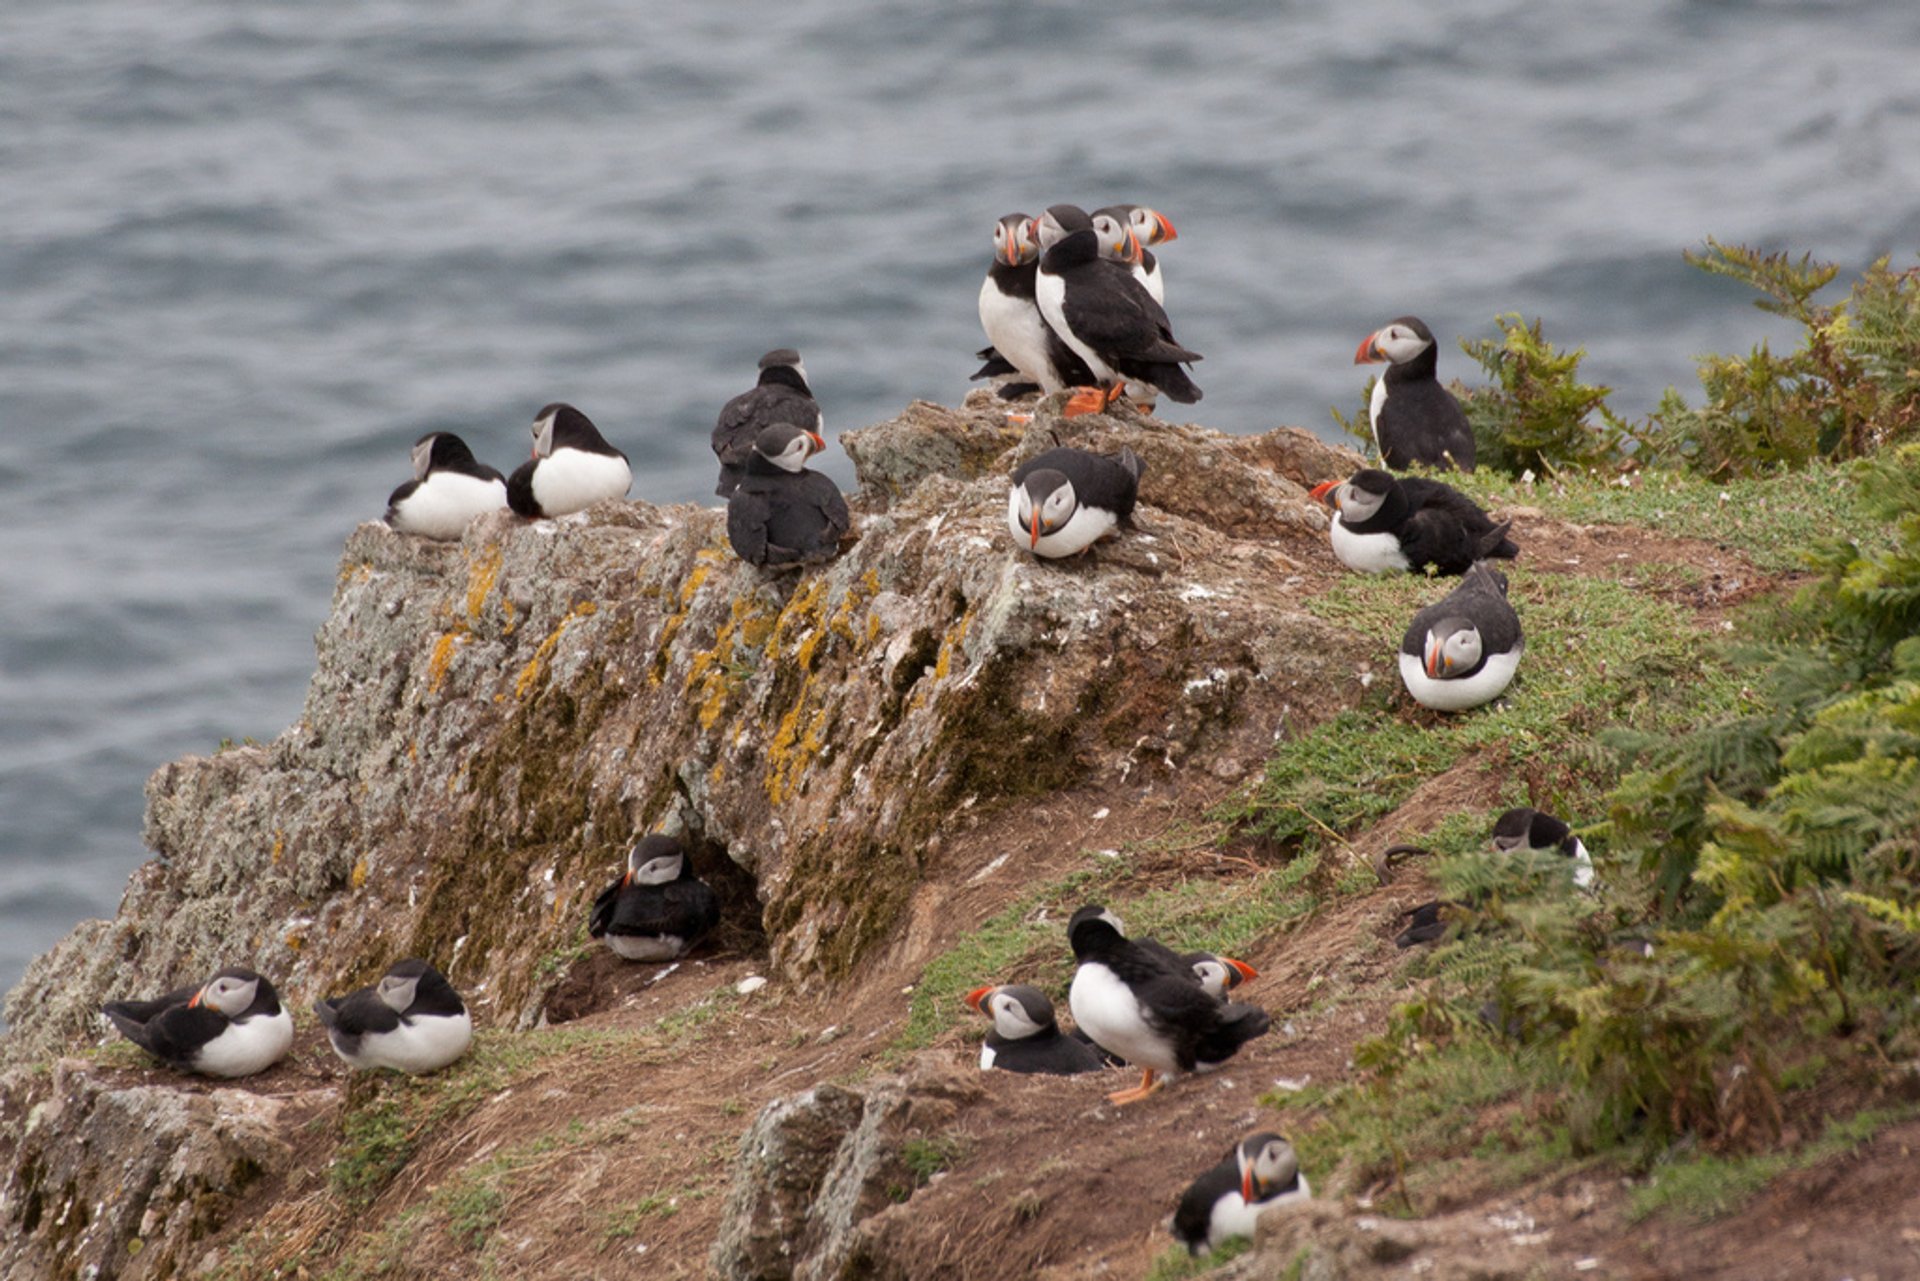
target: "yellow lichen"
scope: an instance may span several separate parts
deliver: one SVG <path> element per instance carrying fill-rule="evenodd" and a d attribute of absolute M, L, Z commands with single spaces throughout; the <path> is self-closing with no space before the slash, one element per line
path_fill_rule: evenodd
<path fill-rule="evenodd" d="M 783 716 L 766 753 L 766 789 L 771 803 L 778 805 L 797 792 L 809 766 L 822 745 L 821 734 L 827 719 L 825 709 L 814 709 L 810 715 L 807 705 L 814 681 L 814 673 L 808 672 L 793 704 Z M 806 728 L 801 728 L 804 715 Z"/>
<path fill-rule="evenodd" d="M 696 553 L 696 562 L 683 583 L 677 598 L 677 607 L 662 624 L 657 651 L 649 668 L 648 683 L 656 687 L 661 683 L 670 660 L 673 641 L 690 614 L 694 600 L 710 574 L 718 553 L 709 549 L 703 549 Z"/>
<path fill-rule="evenodd" d="M 363 854 L 356 862 L 350 874 L 350 887 L 355 890 L 361 889 L 367 881 L 369 872 L 366 856 Z"/>
<path fill-rule="evenodd" d="M 497 581 L 503 561 L 503 553 L 499 544 L 488 544 L 477 558 L 469 561 L 469 579 L 466 597 L 466 613 L 469 620 L 477 622 L 487 597 L 492 591 Z"/>
<path fill-rule="evenodd" d="M 457 625 L 454 629 L 444 633 L 437 639 L 431 652 L 428 668 L 429 692 L 437 692 L 444 679 L 452 658 L 459 645 L 465 638 L 464 625 Z"/>
<path fill-rule="evenodd" d="M 275 829 L 274 838 L 270 854 L 270 861 L 272 865 L 277 866 L 281 863 L 285 847 L 285 834 L 283 829 Z"/>
<path fill-rule="evenodd" d="M 577 604 L 563 617 L 553 630 L 537 647 L 533 656 L 517 676 L 514 690 L 516 698 L 524 699 L 542 678 L 552 654 L 569 624 L 576 618 L 591 616 L 598 611 L 594 602 L 585 601 Z"/>

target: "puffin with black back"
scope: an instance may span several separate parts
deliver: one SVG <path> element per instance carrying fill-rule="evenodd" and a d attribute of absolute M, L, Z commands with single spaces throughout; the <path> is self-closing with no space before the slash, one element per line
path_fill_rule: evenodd
<path fill-rule="evenodd" d="M 978 303 L 979 318 L 991 345 L 977 353 L 986 363 L 970 377 L 974 379 L 999 376 L 1016 378 L 1001 385 L 997 394 L 1005 400 L 1036 392 L 1050 394 L 1069 386 L 1089 385 L 1096 380 L 1083 361 L 1042 318 L 1034 294 L 1040 254 L 1033 230 L 1033 220 L 1021 212 L 1000 218 L 994 229 L 994 261 L 981 287 Z"/>
<path fill-rule="evenodd" d="M 1513 678 L 1525 647 L 1519 618 L 1507 598 L 1507 577 L 1482 562 L 1471 567 L 1451 594 L 1416 614 L 1403 637 L 1397 660 L 1408 693 L 1424 706 L 1441 711 L 1462 711 L 1483 705 L 1502 693 Z"/>
<path fill-rule="evenodd" d="M 603 940 L 616 955 L 636 961 L 668 961 L 680 957 L 715 928 L 720 918 L 719 901 L 713 890 L 696 876 L 684 847 L 675 838 L 650 834 L 629 851 L 626 873 L 597 896 L 589 918 L 589 937 Z"/>
<path fill-rule="evenodd" d="M 1388 367 L 1375 382 L 1369 406 L 1370 424 L 1385 467 L 1400 471 L 1416 464 L 1473 472 L 1475 463 L 1475 441 L 1468 419 L 1455 396 L 1437 380 L 1437 345 L 1433 334 L 1420 319 L 1405 315 L 1374 332 L 1359 345 L 1354 364 L 1388 362 Z"/>
<path fill-rule="evenodd" d="M 965 997 L 968 1006 L 992 1019 L 993 1026 L 983 1045 L 980 1060 L 981 1070 L 998 1069 L 1017 1073 L 1068 1075 L 1102 1070 L 1105 1065 L 1099 1053 L 1088 1043 L 1061 1032 L 1051 1002 L 1037 987 L 1016 984 L 976 988 Z"/>
<path fill-rule="evenodd" d="M 586 509 L 597 502 L 625 496 L 631 485 L 631 471 L 626 455 L 606 441 L 587 415 L 568 404 L 555 402 L 544 407 L 536 417 L 532 429 L 534 441 L 532 456 L 507 479 L 507 501 L 515 512 L 530 519 L 556 518 Z"/>
<path fill-rule="evenodd" d="M 1079 554 L 1119 528 L 1130 527 L 1144 465 L 1130 448 L 1110 457 L 1077 448 L 1064 447 L 1045 451 L 1014 471 L 1009 492 L 1007 518 L 1009 531 L 1036 556 L 1053 559 Z"/>
<path fill-rule="evenodd" d="M 337 1056 L 356 1069 L 391 1068 L 414 1075 L 435 1071 L 453 1062 L 466 1051 L 472 1040 L 472 1022 L 463 1001 L 441 973 L 424 960 L 410 958 L 391 964 L 377 984 L 337 997 L 320 999 L 313 1006 Z"/>
<path fill-rule="evenodd" d="M 106 1003 L 100 1011 L 127 1040 L 176 1069 L 223 1078 L 237 1078 L 265 1070 L 289 1052 L 293 1035 L 292 1021 L 269 981 L 248 967 L 230 967 L 221 969 L 201 985 L 178 988 L 152 1000 L 123 1000 Z"/>
<path fill-rule="evenodd" d="M 1055 205 L 1039 220 L 1037 238 L 1043 250 L 1035 294 L 1042 316 L 1105 386 L 1087 388 L 1070 399 L 1063 410 L 1064 417 L 1101 411 L 1120 397 L 1129 381 L 1140 383 L 1181 404 L 1196 403 L 1202 394 L 1182 367 L 1202 357 L 1175 342 L 1166 312 L 1133 275 L 1129 265 L 1103 259 L 1091 217 L 1074 205 Z"/>
<path fill-rule="evenodd" d="M 417 440 L 410 455 L 414 478 L 391 491 L 384 519 L 395 530 L 443 541 L 459 540 L 472 518 L 508 506 L 505 478 L 498 470 L 479 462 L 462 438 L 450 432 L 429 432 Z"/>
<path fill-rule="evenodd" d="M 1311 1199 L 1311 1188 L 1299 1169 L 1297 1156 L 1291 1144 L 1277 1133 L 1259 1132 L 1241 1139 L 1220 1163 L 1199 1176 L 1182 1195 L 1173 1219 L 1173 1233 L 1195 1255 L 1218 1248 L 1232 1238 L 1253 1238 L 1260 1214 L 1274 1207 Z"/>
<path fill-rule="evenodd" d="M 1415 477 L 1398 479 L 1380 469 L 1364 469 L 1345 481 L 1328 481 L 1316 486 L 1310 494 L 1335 510 L 1329 529 L 1330 542 L 1338 559 L 1349 568 L 1368 573 L 1405 572 L 1463 575 L 1477 559 L 1515 559 L 1520 549 L 1506 537 L 1510 523 L 1494 524 L 1470 497 L 1441 482 Z"/>
<path fill-rule="evenodd" d="M 742 479 L 760 430 L 781 423 L 821 437 L 824 417 L 808 383 L 800 353 L 793 349 L 776 349 L 761 356 L 757 386 L 730 399 L 721 410 L 710 440 L 721 466 L 715 493 L 722 498 L 729 497 Z"/>
<path fill-rule="evenodd" d="M 1524 849 L 1537 854 L 1556 852 L 1570 861 L 1574 886 L 1583 890 L 1592 888 L 1595 876 L 1591 858 L 1583 843 L 1564 820 L 1528 807 L 1515 807 L 1504 812 L 1495 822 L 1491 838 L 1493 848 L 1501 853 Z"/>
<path fill-rule="evenodd" d="M 727 531 L 731 546 L 740 559 L 754 565 L 778 569 L 823 562 L 838 555 L 840 540 L 851 526 L 851 513 L 831 478 L 806 468 L 806 460 L 825 446 L 819 435 L 790 425 L 778 424 L 763 429 L 756 439 L 753 454 L 727 505 Z"/>

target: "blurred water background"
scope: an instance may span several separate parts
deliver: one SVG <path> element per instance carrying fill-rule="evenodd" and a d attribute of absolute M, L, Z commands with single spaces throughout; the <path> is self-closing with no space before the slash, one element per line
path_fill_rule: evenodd
<path fill-rule="evenodd" d="M 635 461 L 637 498 L 705 499 L 713 477 L 706 433 L 767 347 L 801 347 L 833 432 L 890 417 L 912 397 L 957 402 L 980 339 L 974 302 L 997 216 L 1058 201 L 1149 203 L 1182 233 L 1163 253 L 1178 336 L 1205 355 L 1193 420 L 1237 432 L 1295 423 L 1332 434 L 1328 406 L 1360 403 L 1352 350 L 1379 323 L 1411 311 L 1442 335 L 1442 375 L 1470 373 L 1455 339 L 1491 334 L 1502 310 L 1544 317 L 1550 339 L 1589 348 L 1588 373 L 1642 413 L 1669 383 L 1692 387 L 1692 357 L 1791 333 L 1679 258 L 1708 235 L 1831 256 L 1850 268 L 1920 247 L 1920 7 L 1907 0 L 1628 0 L 1574 7 L 1507 0 L 1235 3 L 703 4 L 474 0 L 462 4 L 12 0 L 0 16 L 0 799 L 0 989 L 80 917 L 110 913 L 141 847 L 142 783 L 166 759 L 280 731 L 297 715 L 344 535 L 408 475 L 408 444 L 427 429 L 454 429 L 503 469 L 523 457 L 532 412 L 554 398 L 583 407 Z"/>

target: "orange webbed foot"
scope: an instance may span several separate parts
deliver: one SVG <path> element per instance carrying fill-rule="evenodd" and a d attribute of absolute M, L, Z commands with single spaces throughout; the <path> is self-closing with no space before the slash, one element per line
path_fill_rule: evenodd
<path fill-rule="evenodd" d="M 1062 411 L 1062 417 L 1072 417 L 1101 412 L 1106 408 L 1108 401 L 1105 391 L 1099 387 L 1079 388 L 1065 404 Z"/>

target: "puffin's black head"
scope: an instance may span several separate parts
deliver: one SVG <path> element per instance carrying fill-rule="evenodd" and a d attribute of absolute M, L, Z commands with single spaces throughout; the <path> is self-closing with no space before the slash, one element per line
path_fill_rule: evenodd
<path fill-rule="evenodd" d="M 556 448 L 604 442 L 596 427 L 586 415 L 571 405 L 563 402 L 554 402 L 543 407 L 536 416 L 531 430 L 534 440 L 533 454 L 537 457 L 549 457 Z"/>
<path fill-rule="evenodd" d="M 655 834 L 645 837 L 633 847 L 628 856 L 628 870 L 621 884 L 662 885 L 691 875 L 684 847 L 676 840 L 667 836 Z"/>
<path fill-rule="evenodd" d="M 1070 481 L 1065 474 L 1053 469 L 1039 469 L 1029 474 L 1021 484 L 1013 487 L 1011 502 L 1014 524 L 1030 531 L 1030 546 L 1035 547 L 1041 537 L 1057 532 L 1071 520 L 1078 507 L 1076 494 Z"/>
<path fill-rule="evenodd" d="M 1083 209 L 1072 205 L 1056 205 L 1050 207 L 1036 222 L 1035 236 L 1043 253 L 1065 238 L 1082 231 L 1091 233 L 1093 229 L 1092 219 Z"/>
<path fill-rule="evenodd" d="M 1068 929 L 1070 945 L 1077 959 L 1125 939 L 1125 934 L 1120 919 L 1102 905 L 1087 905 L 1076 911 L 1070 919 Z"/>
<path fill-rule="evenodd" d="M 1014 266 L 1037 260 L 1040 252 L 1038 244 L 1034 237 L 1034 220 L 1024 213 L 1012 213 L 1001 218 L 995 225 L 994 234 L 995 261 L 1001 265 Z"/>
<path fill-rule="evenodd" d="M 1400 488 L 1397 480 L 1388 473 L 1378 469 L 1363 469 L 1344 482 L 1326 481 L 1314 487 L 1310 496 L 1327 503 L 1349 524 L 1360 524 L 1372 518 Z"/>
<path fill-rule="evenodd" d="M 418 439 L 412 448 L 411 461 L 415 480 L 424 480 L 430 472 L 457 464 L 471 464 L 477 462 L 471 450 L 461 437 L 451 432 L 429 432 Z"/>
<path fill-rule="evenodd" d="M 767 352 L 759 361 L 760 385 L 779 383 L 796 387 L 811 394 L 810 386 L 800 354 L 796 349 L 782 348 Z"/>
<path fill-rule="evenodd" d="M 1241 1174 L 1240 1190 L 1243 1200 L 1249 1204 L 1267 1199 L 1294 1183 L 1298 1176 L 1298 1161 L 1292 1145 L 1282 1136 L 1269 1132 L 1260 1132 L 1243 1138 L 1236 1148 L 1236 1161 Z"/>
<path fill-rule="evenodd" d="M 245 967 L 226 967 L 216 972 L 188 1001 L 188 1006 L 210 1008 L 230 1019 L 236 1019 L 252 1012 L 277 1012 L 279 1007 L 277 994 L 271 984 L 255 971 Z"/>
<path fill-rule="evenodd" d="M 1396 365 L 1405 364 L 1434 347 L 1435 339 L 1428 327 L 1416 317 L 1407 316 L 1396 319 L 1367 337 L 1359 346 L 1353 363 L 1358 364 L 1388 361 Z"/>
<path fill-rule="evenodd" d="M 447 987 L 446 981 L 437 969 L 427 962 L 417 958 L 407 958 L 390 965 L 375 987 L 376 993 L 384 1004 L 397 1013 L 404 1013 L 413 1006 L 422 987 Z"/>
<path fill-rule="evenodd" d="M 797 473 L 804 469 L 810 455 L 824 449 L 824 441 L 816 433 L 786 424 L 775 424 L 761 430 L 755 438 L 754 447 L 756 454 L 779 469 L 791 473 Z"/>
<path fill-rule="evenodd" d="M 1500 853 L 1523 848 L 1539 851 L 1554 849 L 1562 845 L 1571 833 L 1570 825 L 1555 817 L 1528 807 L 1517 807 L 1504 812 L 1496 821 L 1491 836 L 1493 848 Z"/>
<path fill-rule="evenodd" d="M 965 1001 L 970 1007 L 992 1019 L 996 1030 L 1003 1038 L 1016 1040 L 1038 1035 L 1056 1027 L 1056 1017 L 1050 1000 L 1042 991 L 1028 984 L 979 987 L 968 994 Z"/>

